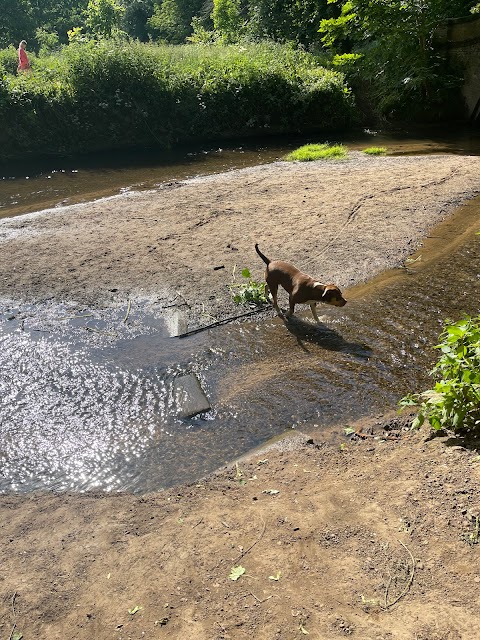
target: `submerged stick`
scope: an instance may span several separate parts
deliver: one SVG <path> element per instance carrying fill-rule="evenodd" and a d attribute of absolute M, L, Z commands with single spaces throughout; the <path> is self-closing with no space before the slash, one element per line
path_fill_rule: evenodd
<path fill-rule="evenodd" d="M 208 325 L 196 328 L 174 337 L 183 338 L 206 330 L 218 326 L 229 323 L 242 318 L 248 317 L 266 310 L 269 307 L 265 306 L 260 308 L 252 310 L 248 312 L 219 320 Z"/>
<path fill-rule="evenodd" d="M 131 307 L 131 300 L 128 300 L 128 305 L 126 314 L 123 320 L 124 325 L 127 321 L 130 313 Z"/>

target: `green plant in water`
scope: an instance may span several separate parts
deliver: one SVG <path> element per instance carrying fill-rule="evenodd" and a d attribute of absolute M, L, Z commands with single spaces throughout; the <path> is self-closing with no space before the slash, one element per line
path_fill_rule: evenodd
<path fill-rule="evenodd" d="M 386 147 L 377 147 L 373 146 L 363 150 L 364 153 L 370 155 L 384 155 L 388 152 Z"/>
<path fill-rule="evenodd" d="M 233 301 L 237 304 L 250 304 L 261 305 L 268 302 L 265 291 L 265 284 L 254 281 L 248 268 L 244 268 L 241 273 L 242 276 L 247 282 L 233 283 L 229 285 L 232 295 Z"/>
<path fill-rule="evenodd" d="M 348 153 L 347 148 L 343 145 L 317 144 L 307 144 L 291 152 L 285 156 L 285 160 L 290 161 L 313 161 L 321 159 L 342 159 L 346 157 Z"/>
<path fill-rule="evenodd" d="M 413 428 L 421 426 L 426 418 L 434 430 L 447 429 L 456 432 L 480 432 L 480 315 L 475 318 L 467 316 L 457 322 L 447 322 L 440 336 L 441 343 L 434 347 L 441 351 L 442 355 L 430 373 L 431 376 L 438 379 L 433 388 L 418 394 L 409 394 L 400 401 L 400 407 L 419 406 L 419 412 L 412 424 Z"/>

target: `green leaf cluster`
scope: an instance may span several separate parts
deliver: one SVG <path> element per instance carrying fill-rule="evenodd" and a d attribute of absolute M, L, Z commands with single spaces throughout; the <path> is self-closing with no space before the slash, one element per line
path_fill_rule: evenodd
<path fill-rule="evenodd" d="M 480 316 L 473 318 L 465 316 L 461 321 L 446 323 L 440 337 L 441 342 L 434 348 L 441 350 L 441 356 L 431 372 L 431 376 L 437 379 L 434 387 L 419 394 L 410 394 L 399 401 L 402 407 L 419 405 L 419 412 L 413 423 L 412 427 L 420 427 L 426 419 L 435 430 L 446 429 L 456 432 L 480 432 Z"/>
<path fill-rule="evenodd" d="M 244 268 L 241 273 L 246 282 L 235 283 L 229 284 L 232 294 L 232 299 L 237 304 L 247 304 L 262 305 L 268 302 L 265 291 L 265 283 L 260 283 L 253 280 L 249 268 Z"/>
<path fill-rule="evenodd" d="M 96 36 L 106 38 L 110 37 L 115 28 L 119 27 L 121 17 L 125 11 L 125 8 L 115 0 L 89 0 L 86 12 L 86 25 Z"/>

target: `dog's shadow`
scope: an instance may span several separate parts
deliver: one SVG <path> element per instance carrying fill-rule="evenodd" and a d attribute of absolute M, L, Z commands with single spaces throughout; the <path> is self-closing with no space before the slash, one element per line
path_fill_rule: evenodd
<path fill-rule="evenodd" d="M 322 323 L 318 323 L 313 324 L 297 316 L 293 316 L 287 319 L 282 319 L 288 331 L 296 338 L 297 342 L 304 352 L 310 353 L 305 343 L 309 343 L 314 344 L 326 350 L 349 353 L 349 354 L 362 359 L 368 359 L 372 356 L 373 352 L 371 348 L 364 344 L 346 341 L 336 330 Z"/>

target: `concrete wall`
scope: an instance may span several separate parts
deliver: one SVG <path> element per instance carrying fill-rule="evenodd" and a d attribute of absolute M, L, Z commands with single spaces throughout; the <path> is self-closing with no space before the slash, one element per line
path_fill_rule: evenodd
<path fill-rule="evenodd" d="M 468 117 L 472 120 L 480 121 L 480 16 L 472 16 L 471 17 L 448 20 L 446 24 L 437 31 L 436 38 L 439 47 L 445 50 L 447 61 L 460 66 L 464 69 L 464 85 L 462 90 L 466 105 Z"/>

